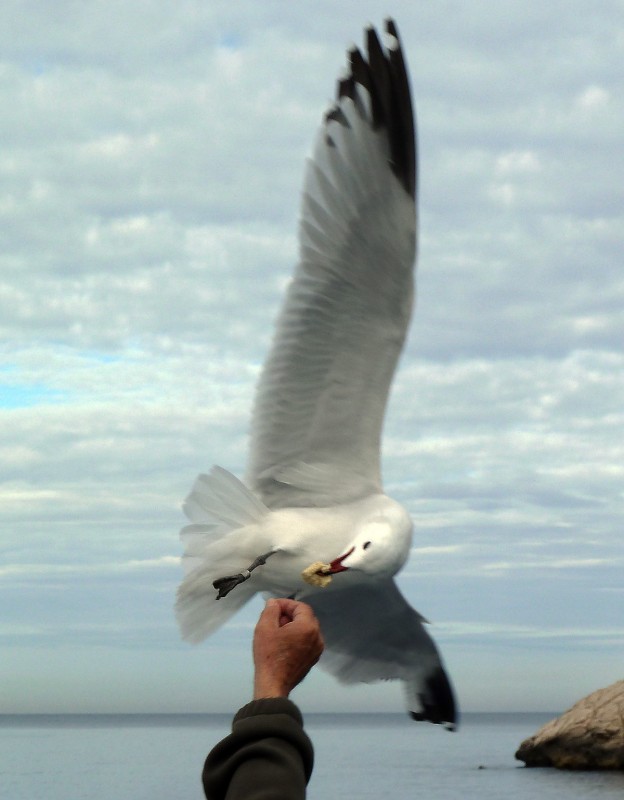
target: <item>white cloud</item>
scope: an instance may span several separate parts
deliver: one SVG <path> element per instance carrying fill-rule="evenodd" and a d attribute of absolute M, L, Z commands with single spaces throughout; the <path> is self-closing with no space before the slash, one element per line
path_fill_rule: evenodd
<path fill-rule="evenodd" d="M 76 563 L 70 564 L 48 563 L 19 563 L 0 566 L 0 580 L 16 577 L 36 579 L 40 577 L 77 575 L 82 576 L 92 574 L 104 574 L 120 572 L 148 570 L 155 568 L 172 567 L 180 567 L 180 556 L 163 556 L 158 558 L 148 559 L 131 559 L 125 562 L 103 563 Z"/>
<path fill-rule="evenodd" d="M 535 152 L 529 151 L 510 151 L 499 156 L 496 161 L 496 171 L 502 175 L 527 173 L 536 172 L 541 169 L 539 158 Z"/>
<path fill-rule="evenodd" d="M 593 85 L 585 89 L 576 99 L 576 103 L 583 109 L 591 110 L 592 109 L 599 108 L 608 104 L 611 98 L 610 92 L 602 87 Z"/>
<path fill-rule="evenodd" d="M 369 18 L 378 23 L 387 11 L 377 2 L 335 4 L 207 3 L 111 3 L 25 5 L 8 0 L 0 10 L 2 108 L 0 303 L 0 532 L 6 635 L 82 642 L 85 648 L 105 639 L 114 646 L 179 649 L 172 613 L 181 501 L 196 474 L 216 461 L 242 475 L 253 387 L 270 338 L 278 303 L 296 257 L 296 220 L 303 161 L 343 60 L 343 49 Z M 459 638 L 473 626 L 502 648 L 516 634 L 529 657 L 539 660 L 544 639 L 587 638 L 606 672 L 618 634 L 613 598 L 620 594 L 624 383 L 621 256 L 624 227 L 619 161 L 624 117 L 618 98 L 622 40 L 607 3 L 593 4 L 591 16 L 576 4 L 508 2 L 493 12 L 490 4 L 453 2 L 449 5 L 401 3 L 394 9 L 408 53 L 419 123 L 421 234 L 417 314 L 394 390 L 383 442 L 386 485 L 413 511 L 416 532 L 412 557 L 404 576 L 413 603 Z M 242 617 L 246 648 L 252 617 Z"/>
<path fill-rule="evenodd" d="M 563 569 L 592 567 L 608 565 L 615 566 L 624 561 L 624 559 L 615 560 L 604 558 L 577 558 L 567 559 L 552 558 L 533 561 L 507 561 L 487 563 L 482 566 L 483 570 L 498 571 L 523 570 L 559 570 Z"/>
<path fill-rule="evenodd" d="M 576 627 L 566 628 L 539 627 L 516 625 L 506 625 L 494 623 L 470 622 L 447 622 L 436 625 L 436 630 L 441 636 L 453 638 L 472 637 L 491 637 L 504 640 L 512 639 L 517 640 L 540 639 L 555 640 L 579 640 L 590 641 L 594 639 L 611 640 L 613 644 L 619 646 L 624 640 L 624 628 L 580 628 Z"/>

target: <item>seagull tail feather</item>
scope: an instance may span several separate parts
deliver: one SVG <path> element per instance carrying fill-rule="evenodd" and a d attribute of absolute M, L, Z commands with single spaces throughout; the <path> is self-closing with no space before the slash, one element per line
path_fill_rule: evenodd
<path fill-rule="evenodd" d="M 193 525 L 187 527 L 204 526 L 220 535 L 229 530 L 258 522 L 268 513 L 268 509 L 257 496 L 230 472 L 218 466 L 214 466 L 208 474 L 202 474 L 198 476 L 190 493 L 183 505 L 184 512 Z M 182 533 L 193 532 L 184 528 Z"/>
<path fill-rule="evenodd" d="M 227 596 L 217 600 L 217 592 L 213 585 L 213 580 L 238 573 L 258 554 L 253 543 L 260 524 L 270 511 L 253 492 L 227 470 L 214 466 L 209 474 L 199 476 L 184 504 L 184 510 L 191 523 L 182 529 L 180 536 L 186 547 L 182 563 L 187 573 L 178 590 L 175 611 L 183 639 L 197 644 L 222 625 L 254 595 L 257 589 L 254 581 L 248 581 L 238 586 Z"/>
<path fill-rule="evenodd" d="M 224 598 L 217 600 L 217 592 L 212 583 L 220 570 L 210 563 L 193 571 L 183 580 L 178 589 L 175 610 L 177 620 L 183 639 L 194 644 L 199 643 L 221 626 L 254 596 L 258 588 L 250 581 L 240 584 Z M 241 571 L 239 567 L 228 570 L 229 574 Z"/>

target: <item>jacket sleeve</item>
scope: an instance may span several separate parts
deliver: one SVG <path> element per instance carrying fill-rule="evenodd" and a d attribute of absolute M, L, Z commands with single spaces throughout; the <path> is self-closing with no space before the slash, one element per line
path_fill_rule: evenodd
<path fill-rule="evenodd" d="M 268 698 L 251 702 L 239 710 L 232 723 L 232 732 L 215 746 L 206 759 L 202 778 L 206 800 L 303 800 L 313 765 L 313 750 L 311 742 L 304 730 L 302 716 L 296 705 L 286 698 Z"/>

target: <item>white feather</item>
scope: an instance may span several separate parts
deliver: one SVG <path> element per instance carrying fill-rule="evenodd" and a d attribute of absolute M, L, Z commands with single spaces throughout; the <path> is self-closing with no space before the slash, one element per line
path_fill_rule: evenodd
<path fill-rule="evenodd" d="M 408 559 L 412 525 L 406 510 L 382 492 L 379 442 L 389 389 L 412 312 L 416 225 L 413 124 L 409 88 L 395 26 L 387 22 L 391 50 L 384 54 L 373 32 L 368 31 L 369 66 L 357 51 L 350 52 L 351 70 L 343 80 L 336 103 L 326 115 L 306 168 L 299 231 L 299 261 L 279 318 L 273 343 L 259 382 L 253 413 L 247 486 L 219 467 L 198 478 L 183 507 L 190 521 L 181 534 L 190 571 L 179 588 L 176 611 L 184 638 L 197 642 L 212 632 L 258 591 L 277 596 L 294 595 L 309 602 L 318 614 L 327 647 L 322 663 L 343 682 L 401 679 L 405 682 L 408 706 L 414 717 L 452 724 L 456 718 L 453 696 L 436 647 L 423 626 L 424 619 L 408 605 L 391 579 Z M 300 573 L 315 560 L 344 566 L 325 590 L 305 584 Z M 217 601 L 213 581 L 238 574 L 245 580 Z M 247 573 L 257 556 L 271 553 L 265 564 Z"/>

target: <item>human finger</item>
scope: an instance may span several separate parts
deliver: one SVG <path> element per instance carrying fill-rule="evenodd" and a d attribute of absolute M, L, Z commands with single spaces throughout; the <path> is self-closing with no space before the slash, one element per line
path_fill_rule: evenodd
<path fill-rule="evenodd" d="M 293 601 L 294 605 L 291 609 L 292 619 L 300 623 L 310 623 L 316 626 L 319 624 L 317 619 L 311 607 L 306 603 L 299 601 Z"/>
<path fill-rule="evenodd" d="M 280 615 L 281 613 L 279 604 L 273 599 L 268 599 L 260 615 L 256 626 L 256 630 L 273 629 L 280 627 Z"/>
<path fill-rule="evenodd" d="M 279 606 L 280 612 L 287 615 L 292 617 L 297 606 L 301 604 L 299 601 L 294 600 L 291 598 L 276 598 L 272 601 Z"/>
<path fill-rule="evenodd" d="M 312 608 L 306 603 L 302 601 L 298 601 L 291 598 L 278 598 L 274 601 L 279 604 L 281 613 L 289 616 L 292 618 L 298 617 L 309 618 L 315 618 Z"/>
<path fill-rule="evenodd" d="M 290 598 L 277 598 L 273 601 L 279 606 L 279 626 L 281 627 L 293 621 L 297 606 L 299 605 L 297 601 L 295 601 Z"/>

